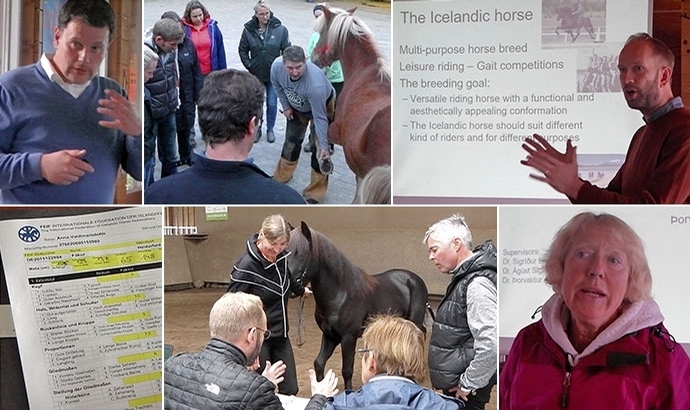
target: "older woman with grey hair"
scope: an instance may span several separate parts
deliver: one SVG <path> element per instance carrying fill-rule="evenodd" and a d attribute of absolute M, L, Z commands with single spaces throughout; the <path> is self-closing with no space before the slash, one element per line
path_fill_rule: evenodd
<path fill-rule="evenodd" d="M 553 409 L 557 408 L 590 409 L 632 408 L 681 410 L 690 408 L 690 360 L 686 352 L 675 341 L 663 325 L 664 318 L 657 303 L 651 297 L 652 280 L 642 241 L 629 225 L 614 215 L 585 212 L 575 216 L 557 233 L 544 259 L 546 281 L 556 293 L 543 305 L 541 320 L 524 328 L 516 337 L 501 375 L 500 394 L 501 409 Z"/>

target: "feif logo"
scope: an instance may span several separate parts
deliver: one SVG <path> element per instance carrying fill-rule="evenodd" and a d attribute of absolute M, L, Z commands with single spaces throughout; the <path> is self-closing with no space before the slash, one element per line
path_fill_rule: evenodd
<path fill-rule="evenodd" d="M 35 242 L 40 238 L 40 233 L 39 229 L 30 225 L 26 225 L 21 227 L 18 231 L 18 237 L 24 242 L 30 243 Z"/>

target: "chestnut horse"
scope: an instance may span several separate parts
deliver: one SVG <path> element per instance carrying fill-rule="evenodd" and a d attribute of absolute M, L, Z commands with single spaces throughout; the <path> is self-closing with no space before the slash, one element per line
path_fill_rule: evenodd
<path fill-rule="evenodd" d="M 308 227 L 305 222 L 301 222 L 301 226 L 292 230 L 287 248 L 289 252 L 288 263 L 292 274 L 305 285 L 310 284 L 316 306 L 314 316 L 317 324 L 322 332 L 320 352 L 314 362 L 314 367 L 318 380 L 323 380 L 325 365 L 339 343 L 341 345 L 342 361 L 342 373 L 346 389 L 351 389 L 356 342 L 361 335 L 369 317 L 378 314 L 393 314 L 409 319 L 425 332 L 424 319 L 427 310 L 433 319 L 433 313 L 427 302 L 428 290 L 423 280 L 412 271 L 401 269 L 392 269 L 376 275 L 370 275 L 354 264 L 324 235 Z"/>
<path fill-rule="evenodd" d="M 323 7 L 323 14 L 317 19 L 316 28 L 320 36 L 312 55 L 312 61 L 322 67 L 330 65 L 334 60 L 340 60 L 344 77 L 343 89 L 337 101 L 334 121 L 329 125 L 328 136 L 329 141 L 342 146 L 347 164 L 357 177 L 357 184 L 373 168 L 380 165 L 391 165 L 391 83 L 389 70 L 373 39 L 371 31 L 361 19 L 352 15 L 354 9 L 346 11 L 340 9 Z"/>

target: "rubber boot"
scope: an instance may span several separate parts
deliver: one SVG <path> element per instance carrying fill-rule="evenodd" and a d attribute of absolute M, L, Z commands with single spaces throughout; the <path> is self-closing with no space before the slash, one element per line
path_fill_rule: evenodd
<path fill-rule="evenodd" d="M 328 176 L 315 171 L 316 170 L 311 169 L 311 181 L 309 185 L 304 189 L 303 194 L 306 201 L 311 204 L 321 203 L 325 197 L 328 186 Z"/>
<path fill-rule="evenodd" d="M 295 170 L 298 162 L 296 161 L 289 161 L 282 157 L 281 157 L 276 167 L 273 177 L 277 182 L 286 183 L 292 179 Z"/>

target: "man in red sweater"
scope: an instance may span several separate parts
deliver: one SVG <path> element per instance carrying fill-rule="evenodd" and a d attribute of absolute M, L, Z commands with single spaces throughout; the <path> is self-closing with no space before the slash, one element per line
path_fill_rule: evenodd
<path fill-rule="evenodd" d="M 674 63 L 674 55 L 664 43 L 644 33 L 637 33 L 628 38 L 619 56 L 618 65 L 621 85 L 628 107 L 641 111 L 645 124 L 634 135 L 622 166 L 606 188 L 597 187 L 579 178 L 576 151 L 569 139 L 564 153 L 559 152 L 543 138 L 535 133 L 533 140 L 528 138 L 522 146 L 528 155 L 521 163 L 539 171 L 544 175 L 529 175 L 533 178 L 547 183 L 560 192 L 566 195 L 572 203 L 585 204 L 646 203 L 690 204 L 690 110 L 684 106 L 680 97 L 674 97 L 671 88 L 671 80 Z"/>

